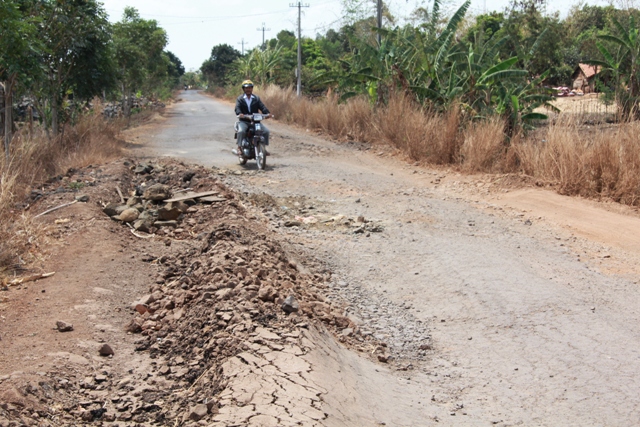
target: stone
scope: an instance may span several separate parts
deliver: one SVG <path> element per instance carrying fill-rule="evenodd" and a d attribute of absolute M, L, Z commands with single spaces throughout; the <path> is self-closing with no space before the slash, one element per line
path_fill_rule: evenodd
<path fill-rule="evenodd" d="M 116 216 L 121 214 L 123 211 L 127 209 L 127 206 L 118 204 L 116 203 L 110 203 L 105 207 L 103 209 L 103 213 L 110 217 Z"/>
<path fill-rule="evenodd" d="M 189 415 L 189 419 L 194 421 L 198 421 L 205 417 L 208 413 L 208 408 L 206 404 L 198 404 L 190 410 Z"/>
<path fill-rule="evenodd" d="M 77 195 L 75 198 L 76 201 L 85 203 L 89 201 L 90 199 L 88 195 Z"/>
<path fill-rule="evenodd" d="M 128 199 L 126 204 L 127 204 L 128 207 L 132 207 L 138 205 L 142 203 L 142 199 L 139 197 L 133 196 Z"/>
<path fill-rule="evenodd" d="M 56 323 L 56 327 L 59 332 L 66 332 L 73 331 L 73 329 L 74 329 L 72 324 L 62 321 L 57 321 Z"/>
<path fill-rule="evenodd" d="M 283 310 L 284 311 L 288 314 L 299 311 L 299 306 L 298 302 L 294 296 L 290 295 L 284 301 L 281 306 Z"/>
<path fill-rule="evenodd" d="M 141 163 L 134 168 L 134 173 L 139 175 L 144 174 L 148 174 L 152 172 L 154 168 L 153 167 L 153 166 L 147 164 Z"/>
<path fill-rule="evenodd" d="M 89 422 L 93 421 L 93 415 L 91 411 L 86 411 L 86 410 L 82 412 L 80 418 L 84 421 Z"/>
<path fill-rule="evenodd" d="M 118 217 L 121 221 L 129 223 L 134 221 L 138 218 L 139 214 L 138 210 L 134 208 L 128 208 L 122 212 Z"/>
<path fill-rule="evenodd" d="M 102 345 L 99 350 L 99 354 L 102 356 L 110 356 L 114 355 L 114 353 L 113 349 L 106 343 Z"/>
<path fill-rule="evenodd" d="M 342 330 L 341 333 L 342 336 L 348 336 L 346 337 L 353 335 L 354 330 L 351 328 L 346 328 Z"/>
<path fill-rule="evenodd" d="M 171 221 L 155 221 L 154 225 L 157 227 L 177 227 L 177 221 L 173 220 L 169 220 Z"/>
<path fill-rule="evenodd" d="M 286 227 L 302 226 L 302 222 L 297 220 L 289 220 L 284 223 L 285 228 Z"/>
<path fill-rule="evenodd" d="M 382 363 L 387 363 L 389 359 L 388 355 L 380 354 L 377 356 L 378 361 L 380 361 Z"/>
<path fill-rule="evenodd" d="M 180 209 L 176 207 L 172 208 L 163 207 L 163 208 L 158 209 L 158 219 L 165 221 L 177 220 L 182 213 Z"/>
<path fill-rule="evenodd" d="M 147 234 L 154 225 L 154 221 L 153 218 L 147 217 L 148 218 L 138 219 L 133 222 L 133 228 L 138 231 L 147 232 Z"/>
<path fill-rule="evenodd" d="M 263 301 L 268 302 L 273 302 L 275 299 L 277 295 L 277 291 L 271 286 L 262 286 L 259 290 L 258 294 L 258 298 Z"/>
<path fill-rule="evenodd" d="M 145 189 L 143 195 L 143 199 L 147 200 L 160 201 L 165 200 L 171 198 L 171 191 L 168 185 L 161 184 L 155 184 Z"/>

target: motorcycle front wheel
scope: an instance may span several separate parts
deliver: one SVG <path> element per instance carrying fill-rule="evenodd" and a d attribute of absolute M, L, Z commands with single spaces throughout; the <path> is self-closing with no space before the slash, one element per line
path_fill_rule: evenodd
<path fill-rule="evenodd" d="M 259 170 L 264 170 L 266 167 L 266 148 L 264 143 L 259 143 L 256 148 L 256 159 L 257 165 Z"/>

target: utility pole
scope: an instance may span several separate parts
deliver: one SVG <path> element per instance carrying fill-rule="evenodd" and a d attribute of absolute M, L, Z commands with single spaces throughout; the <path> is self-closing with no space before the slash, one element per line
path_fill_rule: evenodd
<path fill-rule="evenodd" d="M 377 0 L 377 24 L 379 29 L 383 28 L 382 27 L 382 0 Z M 377 39 L 379 46 L 381 45 L 381 34 L 379 33 L 378 32 Z"/>
<path fill-rule="evenodd" d="M 290 4 L 290 7 L 298 7 L 298 38 L 297 61 L 297 96 L 300 97 L 301 95 L 301 7 L 309 7 L 309 4 L 303 5 L 299 0 L 297 4 Z"/>
<path fill-rule="evenodd" d="M 258 28 L 257 31 L 262 31 L 262 50 L 265 50 L 266 47 L 265 42 L 265 31 L 271 31 L 271 29 L 269 28 L 265 28 L 265 24 L 263 21 L 262 26 L 262 28 Z"/>
<path fill-rule="evenodd" d="M 238 44 L 242 46 L 242 48 L 241 53 L 243 57 L 244 55 L 244 47 L 246 43 L 245 42 L 243 37 L 241 42 L 238 42 Z"/>

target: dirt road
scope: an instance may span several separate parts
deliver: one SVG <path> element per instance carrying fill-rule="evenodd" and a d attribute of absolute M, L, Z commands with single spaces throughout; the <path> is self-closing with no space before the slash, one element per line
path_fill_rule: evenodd
<path fill-rule="evenodd" d="M 380 148 L 329 142 L 303 129 L 295 130 L 270 121 L 273 136 L 268 171 L 261 173 L 235 165 L 231 155 L 233 108 L 190 91 L 172 109 L 164 126 L 155 126 L 150 148 L 159 154 L 176 155 L 210 166 L 250 172 L 228 177 L 228 183 L 248 194 L 246 202 L 260 205 L 275 229 L 286 234 L 290 244 L 325 263 L 335 273 L 331 298 L 345 301 L 345 311 L 361 328 L 386 342 L 396 362 L 392 370 L 366 361 L 328 341 L 309 356 L 318 383 L 330 390 L 324 398 L 328 425 L 430 425 L 440 421 L 447 425 L 501 425 L 627 426 L 640 420 L 640 354 L 639 297 L 637 268 L 640 221 L 632 212 L 616 212 L 597 204 L 569 199 L 539 189 L 521 193 L 516 198 L 492 188 L 487 179 L 479 183 L 450 172 L 419 168 L 385 155 Z M 365 222 L 344 222 L 344 227 L 329 226 L 346 218 L 359 218 Z"/>
<path fill-rule="evenodd" d="M 232 153 L 232 106 L 190 91 L 146 125 L 122 135 L 135 147 L 133 157 L 71 171 L 38 187 L 30 211 L 35 214 L 60 205 L 67 206 L 34 220 L 33 246 L 42 262 L 21 273 L 56 272 L 45 280 L 0 285 L 0 425 L 54 426 L 85 425 L 163 426 L 407 426 L 446 425 L 626 426 L 638 424 L 639 327 L 640 220 L 637 211 L 616 205 L 563 197 L 545 190 L 520 184 L 522 176 L 461 176 L 454 171 L 409 165 L 384 147 L 330 142 L 307 131 L 268 121 L 273 135 L 267 171 L 237 165 Z M 141 216 L 178 214 L 172 225 L 155 222 L 149 231 L 136 233 L 107 211 L 127 202 Z M 145 188 L 162 183 L 177 195 L 189 190 L 215 193 L 209 201 L 172 204 L 147 198 Z M 156 155 L 177 156 L 204 166 L 172 160 L 157 161 Z M 285 304 L 290 295 L 299 299 L 299 313 Z M 70 204 L 78 196 L 89 201 Z M 102 352 L 104 343 L 114 352 Z"/>

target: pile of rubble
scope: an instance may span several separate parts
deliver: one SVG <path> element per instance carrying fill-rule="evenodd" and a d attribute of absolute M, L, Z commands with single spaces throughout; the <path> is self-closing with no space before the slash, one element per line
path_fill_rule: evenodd
<path fill-rule="evenodd" d="M 164 108 L 165 104 L 161 102 L 156 100 L 152 100 L 144 97 L 140 97 L 140 98 L 132 96 L 130 102 L 131 100 L 131 109 L 155 109 Z M 122 102 L 112 103 L 106 103 L 103 107 L 103 113 L 105 117 L 110 118 L 115 118 L 123 116 L 123 106 L 124 98 Z"/>
<path fill-rule="evenodd" d="M 168 161 L 163 164 L 137 164 L 127 161 L 128 172 L 118 179 L 118 201 L 103 203 L 103 212 L 141 239 L 160 239 L 164 244 L 153 245 L 140 261 L 157 265 L 157 276 L 150 279 L 149 292 L 131 305 L 131 317 L 124 333 L 136 334 L 135 352 L 147 352 L 153 363 L 144 376 L 120 375 L 109 369 L 75 372 L 75 378 L 53 373 L 36 387 L 23 392 L 25 396 L 38 398 L 22 409 L 9 405 L 0 405 L 0 425 L 4 426 L 2 419 L 17 420 L 26 425 L 51 425 L 83 423 L 117 422 L 121 425 L 255 425 L 314 425 L 326 416 L 321 409 L 321 392 L 302 377 L 306 366 L 301 357 L 309 351 L 310 331 L 327 328 L 342 342 L 354 346 L 368 345 L 376 349 L 370 356 L 380 361 L 387 361 L 385 345 L 361 334 L 357 325 L 344 315 L 344 307 L 338 302 L 324 300 L 330 275 L 301 265 L 292 254 L 286 251 L 262 214 L 244 206 L 220 180 L 220 175 L 209 169 Z M 106 344 L 100 348 L 100 355 L 107 357 L 114 351 Z M 297 390 L 292 398 L 287 386 Z M 247 387 L 261 388 L 247 394 Z M 95 179 L 93 186 L 100 186 L 100 180 Z"/>

